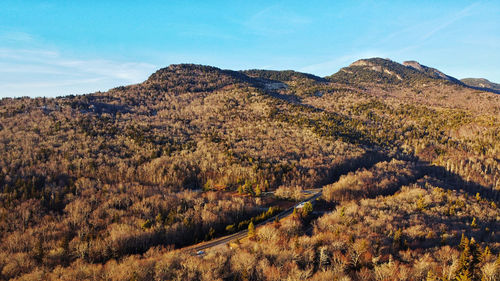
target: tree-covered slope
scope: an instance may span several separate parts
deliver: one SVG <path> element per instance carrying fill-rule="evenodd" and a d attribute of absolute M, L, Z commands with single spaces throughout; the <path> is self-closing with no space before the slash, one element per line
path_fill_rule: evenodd
<path fill-rule="evenodd" d="M 278 200 L 269 191 L 279 190 L 278 194 L 289 194 L 302 189 L 324 187 L 324 196 L 319 205 L 331 210 L 341 206 L 348 208 L 347 217 L 356 220 L 365 213 L 364 205 L 394 206 L 397 198 L 407 200 L 403 209 L 388 211 L 390 217 L 404 217 L 416 207 L 421 213 L 413 226 L 399 221 L 386 220 L 400 228 L 399 247 L 389 247 L 397 228 L 391 233 L 377 226 L 362 234 L 362 221 L 346 224 L 337 217 L 343 213 L 341 209 L 316 221 L 316 217 L 296 217 L 283 223 L 243 248 L 242 254 L 229 249 L 220 256 L 209 256 L 202 260 L 223 275 L 206 275 L 224 279 L 279 279 L 304 273 L 303 278 L 339 278 L 344 276 L 363 281 L 361 273 L 374 277 L 381 268 L 389 268 L 389 254 L 400 265 L 404 263 L 416 273 L 418 266 L 415 262 L 428 252 L 433 259 L 425 274 L 440 266 L 436 252 L 450 248 L 455 258 L 459 252 L 460 229 L 473 238 L 483 252 L 487 245 L 495 257 L 499 252 L 497 229 L 500 180 L 500 96 L 470 88 L 440 76 L 431 68 L 416 65 L 408 66 L 377 58 L 361 60 L 325 79 L 299 72 L 258 70 L 234 71 L 191 64 L 173 65 L 159 70 L 142 83 L 85 95 L 54 98 L 0 99 L 0 278 L 53 279 L 63 275 L 90 278 L 89 272 L 98 272 L 102 279 L 123 267 L 136 269 L 133 263 L 146 263 L 154 266 L 121 278 L 152 279 L 204 279 L 206 268 L 190 268 L 189 263 L 202 261 L 198 257 L 180 255 L 173 262 L 170 250 L 229 233 L 232 228 L 256 218 Z M 381 258 L 376 261 L 366 258 L 355 264 L 348 261 L 336 267 L 337 259 L 349 259 L 357 240 L 366 244 L 388 247 L 365 255 Z M 452 234 L 445 242 L 432 237 L 422 242 L 414 229 L 425 225 L 437 235 Z M 464 212 L 474 212 L 477 225 L 489 228 L 489 232 L 466 226 Z M 325 242 L 335 238 L 336 229 L 342 229 L 342 247 L 333 249 Z M 249 249 L 265 248 L 267 244 L 280 243 L 287 249 L 283 253 Z M 481 276 L 481 268 L 493 263 L 490 257 L 470 267 L 476 277 Z M 163 263 L 171 263 L 170 274 L 159 270 Z M 319 263 L 310 253 L 328 255 Z M 312 249 L 306 246 L 308 239 L 318 241 Z M 264 262 L 258 266 L 249 262 L 262 257 Z M 249 269 L 240 267 L 242 259 L 248 262 Z M 476 209 L 487 207 L 489 214 L 485 215 Z M 445 210 L 447 218 L 435 217 Z M 359 203 L 361 212 L 351 211 Z M 414 195 L 425 199 L 406 199 Z M 442 188 L 447 198 L 439 197 Z"/>
<path fill-rule="evenodd" d="M 467 85 L 473 87 L 487 91 L 491 91 L 500 94 L 500 84 L 494 83 L 486 79 L 482 78 L 465 78 L 460 81 Z"/>
<path fill-rule="evenodd" d="M 452 83 L 461 84 L 460 81 L 437 70 L 420 64 L 415 61 L 407 61 L 402 64 L 396 62 L 389 59 L 375 58 L 369 59 L 361 59 L 344 68 L 327 78 L 328 79 L 335 82 L 350 83 L 368 82 L 369 83 L 388 83 L 410 85 L 414 85 L 420 83 L 432 82 L 435 80 L 444 80 Z"/>

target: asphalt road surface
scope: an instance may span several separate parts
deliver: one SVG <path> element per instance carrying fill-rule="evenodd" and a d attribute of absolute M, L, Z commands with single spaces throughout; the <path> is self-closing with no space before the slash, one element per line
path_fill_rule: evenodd
<path fill-rule="evenodd" d="M 199 244 L 186 247 L 181 250 L 190 251 L 195 254 L 200 251 L 201 251 L 217 246 L 226 244 L 234 240 L 245 238 L 248 234 L 248 230 L 243 230 L 233 234 L 218 238 L 205 242 Z M 310 197 L 305 200 L 298 203 L 294 206 L 256 225 L 256 229 L 268 223 L 273 222 L 276 218 L 281 219 L 286 217 L 292 214 L 294 209 L 298 206 L 306 202 L 313 202 L 316 198 L 320 197 L 322 193 L 321 189 L 318 189 L 318 192 L 314 195 Z"/>

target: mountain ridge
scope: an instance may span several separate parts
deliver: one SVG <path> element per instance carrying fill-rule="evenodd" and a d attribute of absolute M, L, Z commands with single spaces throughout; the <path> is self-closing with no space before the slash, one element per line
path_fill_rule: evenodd
<path fill-rule="evenodd" d="M 437 82 L 449 83 L 478 90 L 500 93 L 500 85 L 484 80 L 473 82 L 469 79 L 459 80 L 434 68 L 426 66 L 412 60 L 399 63 L 390 59 L 376 58 L 365 58 L 354 62 L 331 75 L 324 77 L 292 70 L 267 70 L 263 69 L 235 70 L 223 69 L 213 66 L 187 63 L 170 65 L 154 72 L 143 82 L 138 85 L 174 92 L 200 92 L 217 90 L 228 86 L 243 85 L 250 86 L 268 91 L 286 88 L 291 83 L 301 83 L 318 84 L 330 82 L 337 82 L 349 84 L 356 83 L 370 83 L 402 85 L 421 84 Z"/>
<path fill-rule="evenodd" d="M 444 79 L 458 84 L 462 83 L 457 79 L 442 72 L 434 68 L 433 68 L 423 65 L 416 61 L 404 61 L 402 64 L 408 67 L 411 67 L 421 72 L 430 76 L 431 77 L 439 79 Z"/>
<path fill-rule="evenodd" d="M 480 90 L 488 91 L 500 94 L 500 84 L 492 82 L 484 78 L 463 78 L 465 79 L 461 79 L 461 82 L 471 87 L 476 88 Z"/>
<path fill-rule="evenodd" d="M 383 83 L 406 84 L 411 84 L 417 82 L 422 82 L 422 83 L 439 80 L 442 80 L 458 84 L 462 84 L 459 80 L 447 75 L 436 69 L 425 66 L 415 61 L 407 61 L 402 64 L 389 59 L 377 58 L 359 59 L 346 67 L 342 68 L 336 73 L 326 77 L 331 81 L 346 82 L 350 80 L 357 82 L 372 82 Z"/>

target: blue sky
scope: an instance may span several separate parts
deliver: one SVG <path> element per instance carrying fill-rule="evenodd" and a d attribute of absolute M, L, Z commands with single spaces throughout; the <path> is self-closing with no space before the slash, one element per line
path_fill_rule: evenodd
<path fill-rule="evenodd" d="M 13 96 L 54 96 L 70 94 L 81 94 L 144 81 L 155 70 L 173 63 L 197 63 L 238 70 L 254 68 L 277 69 L 292 69 L 322 76 L 329 75 L 358 59 L 379 56 L 397 61 L 416 60 L 458 78 L 481 77 L 500 83 L 500 1 L 258 1 L 92 1 L 19 1 L 1 0 L 0 5 L 0 97 Z"/>

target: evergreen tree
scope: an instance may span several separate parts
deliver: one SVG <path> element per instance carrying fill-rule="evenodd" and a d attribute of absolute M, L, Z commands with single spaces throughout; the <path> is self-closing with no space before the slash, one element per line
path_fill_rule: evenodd
<path fill-rule="evenodd" d="M 261 192 L 262 193 L 259 185 L 256 185 L 254 192 L 257 197 L 261 196 Z"/>
<path fill-rule="evenodd" d="M 255 236 L 255 227 L 253 223 L 254 222 L 250 222 L 250 224 L 248 226 L 248 236 L 251 237 Z"/>
<path fill-rule="evenodd" d="M 306 202 L 303 207 L 302 210 L 302 215 L 303 217 L 307 217 L 311 212 L 312 214 L 313 208 L 312 203 L 310 202 Z"/>
<path fill-rule="evenodd" d="M 480 254 L 478 246 L 473 238 L 469 240 L 463 233 L 461 241 L 459 245 L 462 251 L 459 258 L 459 263 L 458 276 L 463 279 L 458 280 L 469 280 L 475 276 L 476 271 L 478 271 L 477 266 L 479 262 Z"/>

